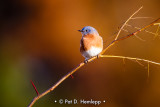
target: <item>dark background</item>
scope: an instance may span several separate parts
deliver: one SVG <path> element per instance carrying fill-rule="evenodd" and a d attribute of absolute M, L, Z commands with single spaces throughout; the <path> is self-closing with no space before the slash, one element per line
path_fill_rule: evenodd
<path fill-rule="evenodd" d="M 89 25 L 95 27 L 103 38 L 106 46 L 114 39 L 115 35 L 113 35 L 126 19 L 143 5 L 145 7 L 135 16 L 144 17 L 153 17 L 148 19 L 143 19 L 131 20 L 129 24 L 138 27 L 143 27 L 159 17 L 160 9 L 159 7 L 160 1 L 158 0 L 81 0 L 1 0 L 0 3 L 0 97 L 0 107 L 26 107 L 36 94 L 30 82 L 32 80 L 40 93 L 44 91 L 50 87 L 62 77 L 84 60 L 79 51 L 81 35 L 77 30 Z M 143 66 L 139 64 L 135 61 L 125 60 L 125 64 L 123 63 L 123 59 L 111 58 L 101 58 L 86 65 L 76 72 L 73 79 L 70 77 L 61 84 L 55 90 L 36 102 L 35 106 L 40 107 L 62 106 L 62 105 L 54 103 L 54 100 L 65 99 L 84 99 L 88 100 L 92 99 L 97 100 L 106 100 L 107 103 L 100 105 L 106 107 L 160 107 L 160 66 L 156 65 L 150 64 L 150 74 L 148 79 L 147 72 L 147 62 L 141 62 Z M 160 42 L 159 36 L 158 36 L 144 32 L 142 32 L 137 35 L 146 41 L 143 41 L 135 37 L 129 38 L 118 43 L 106 52 L 106 54 L 129 56 L 142 58 L 160 62 L 160 48 L 159 50 Z M 154 26 L 146 30 L 148 30 L 155 33 L 157 26 Z M 68 106 L 85 107 L 92 105 L 70 105 Z M 129 32 L 134 32 L 136 29 L 128 27 Z M 127 35 L 127 33 L 122 32 L 120 37 Z"/>

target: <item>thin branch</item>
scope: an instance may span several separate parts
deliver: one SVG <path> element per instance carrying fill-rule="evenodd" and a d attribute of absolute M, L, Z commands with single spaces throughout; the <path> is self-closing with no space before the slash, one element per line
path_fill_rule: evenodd
<path fill-rule="evenodd" d="M 113 58 L 121 58 L 122 60 L 122 58 L 131 60 L 135 60 L 142 61 L 150 63 L 157 65 L 160 65 L 160 63 L 159 63 L 149 60 L 139 58 L 129 57 L 121 56 L 107 55 L 101 55 L 98 57 L 102 57 Z"/>
<path fill-rule="evenodd" d="M 123 62 L 124 68 L 124 73 L 126 71 L 125 67 L 126 63 L 125 62 L 125 58 L 123 58 Z"/>
<path fill-rule="evenodd" d="M 147 41 L 141 38 L 137 35 L 134 35 L 136 38 L 144 42 L 145 41 Z M 121 29 L 124 31 L 128 33 L 131 33 L 127 30 L 125 29 Z"/>
<path fill-rule="evenodd" d="M 73 75 L 70 75 L 72 79 L 74 78 Z"/>
<path fill-rule="evenodd" d="M 134 20 L 137 19 L 154 19 L 151 17 L 133 17 L 135 18 L 130 18 Z"/>
<path fill-rule="evenodd" d="M 160 20 L 160 18 L 157 19 L 153 21 L 153 22 L 146 26 L 140 29 L 139 29 L 136 31 L 126 36 L 120 38 L 116 40 L 114 40 L 100 53 L 102 54 L 106 52 L 106 50 L 107 50 L 117 42 L 119 42 L 120 41 L 128 38 L 135 35 L 149 27 L 155 25 L 153 24 Z"/>
<path fill-rule="evenodd" d="M 126 24 L 126 26 L 132 27 L 136 29 L 140 29 L 142 28 L 131 26 L 133 25 Z M 147 33 L 149 33 L 155 35 L 157 34 L 147 30 L 143 30 Z M 158 24 L 153 24 L 156 25 Z M 156 35 L 159 36 L 160 36 L 160 35 Z"/>
<path fill-rule="evenodd" d="M 76 71 L 83 66 L 84 66 L 84 63 L 80 63 L 79 65 L 66 75 L 63 77 L 55 84 L 50 88 L 41 94 L 40 94 L 33 99 L 31 103 L 30 103 L 28 107 L 32 107 L 35 102 L 42 97 L 52 91 L 58 86 L 66 79 Z M 91 61 L 90 59 L 89 62 Z"/>
<path fill-rule="evenodd" d="M 154 38 L 155 39 L 158 35 L 160 27 L 160 25 L 158 25 Z"/>
<path fill-rule="evenodd" d="M 37 89 L 32 80 L 30 80 L 31 83 L 33 87 L 37 94 L 38 97 L 39 93 Z"/>
<path fill-rule="evenodd" d="M 144 65 L 137 60 L 135 61 L 140 65 L 144 67 Z"/>
<path fill-rule="evenodd" d="M 154 23 L 154 25 L 159 25 L 160 27 L 160 23 Z"/>
<path fill-rule="evenodd" d="M 45 95 L 51 92 L 52 91 L 58 86 L 71 75 L 79 69 L 85 65 L 85 63 L 83 62 L 81 63 L 75 68 L 63 77 L 56 83 L 50 88 L 45 91 L 37 96 L 33 98 L 33 99 L 29 105 L 28 107 L 32 107 L 35 102 L 39 99 L 43 97 Z M 140 29 L 135 32 L 123 37 L 119 38 L 118 40 L 117 36 L 118 37 L 117 35 L 116 39 L 111 42 L 101 53 L 102 54 L 112 46 L 119 41 L 126 39 L 142 31 L 151 26 L 156 22 L 159 20 L 160 20 L 160 18 L 158 18 L 158 19 L 154 21 L 150 24 L 146 26 L 141 29 Z M 96 59 L 98 57 L 94 57 L 90 59 L 87 61 L 90 62 Z M 139 9 L 140 10 L 142 7 Z M 136 13 L 139 11 L 135 12 Z"/>
<path fill-rule="evenodd" d="M 117 34 L 117 35 L 114 40 L 117 40 L 119 36 L 119 35 L 121 32 L 121 31 L 124 27 L 134 15 L 138 13 L 143 7 L 144 6 L 141 7 L 128 18 L 125 22 L 120 28 L 120 29 Z"/>
<path fill-rule="evenodd" d="M 148 79 L 149 77 L 149 70 L 150 72 L 149 61 L 148 63 Z"/>

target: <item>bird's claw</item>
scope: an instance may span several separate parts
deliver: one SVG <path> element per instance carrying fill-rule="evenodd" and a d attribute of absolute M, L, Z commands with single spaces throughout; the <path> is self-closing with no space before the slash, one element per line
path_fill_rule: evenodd
<path fill-rule="evenodd" d="M 84 63 L 87 64 L 88 62 L 88 60 L 84 60 Z"/>
<path fill-rule="evenodd" d="M 96 56 L 98 60 L 99 56 L 99 55 Z"/>

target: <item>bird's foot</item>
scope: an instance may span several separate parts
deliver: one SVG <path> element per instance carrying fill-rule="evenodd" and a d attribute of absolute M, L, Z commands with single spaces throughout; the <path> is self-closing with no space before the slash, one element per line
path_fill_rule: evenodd
<path fill-rule="evenodd" d="M 99 55 L 96 56 L 98 60 L 99 56 Z"/>
<path fill-rule="evenodd" d="M 88 62 L 87 58 L 86 60 L 85 58 L 84 63 L 87 64 Z"/>

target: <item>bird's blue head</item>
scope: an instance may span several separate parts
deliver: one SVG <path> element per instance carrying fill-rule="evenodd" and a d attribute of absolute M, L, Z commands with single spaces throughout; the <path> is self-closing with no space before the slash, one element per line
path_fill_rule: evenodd
<path fill-rule="evenodd" d="M 99 35 L 96 29 L 90 26 L 85 26 L 87 27 L 82 28 L 82 30 L 77 30 L 80 31 L 82 34 L 83 35 L 93 34 L 94 36 L 94 34 Z"/>

